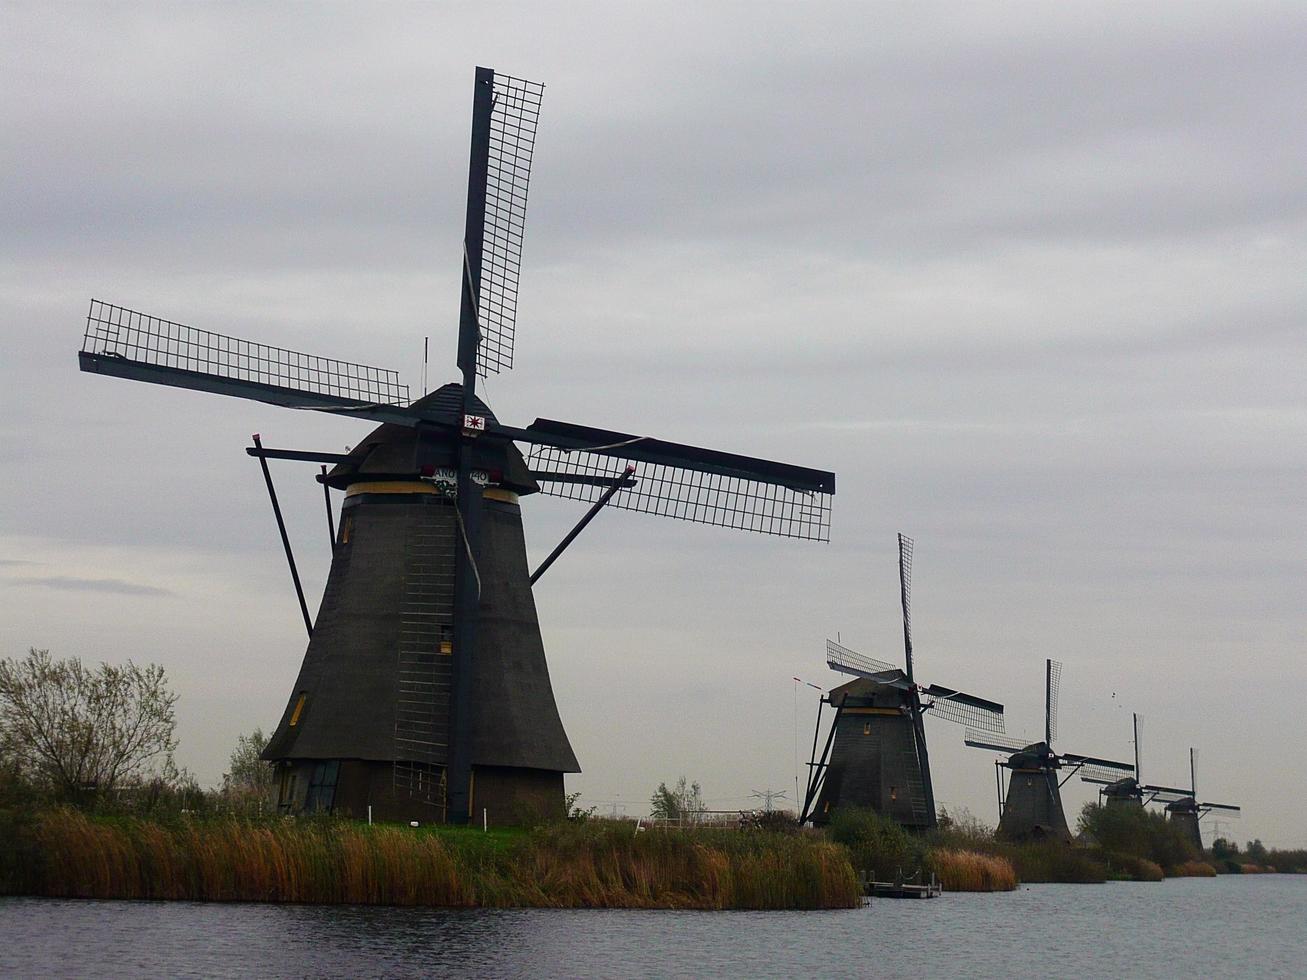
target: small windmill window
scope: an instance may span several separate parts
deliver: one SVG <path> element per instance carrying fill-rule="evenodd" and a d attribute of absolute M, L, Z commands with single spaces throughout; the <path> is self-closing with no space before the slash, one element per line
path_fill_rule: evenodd
<path fill-rule="evenodd" d="M 288 723 L 288 727 L 294 727 L 298 724 L 306 702 L 307 696 L 307 692 L 301 692 L 298 697 Z"/>
<path fill-rule="evenodd" d="M 353 524 L 353 516 L 346 516 L 341 524 L 340 537 L 340 544 L 345 544 L 349 542 L 351 536 Z"/>
<path fill-rule="evenodd" d="M 870 722 L 865 722 L 863 729 L 863 735 L 865 736 L 871 734 L 871 729 Z"/>

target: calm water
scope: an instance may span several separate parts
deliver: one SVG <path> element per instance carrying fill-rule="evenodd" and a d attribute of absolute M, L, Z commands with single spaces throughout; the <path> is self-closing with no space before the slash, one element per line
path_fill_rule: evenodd
<path fill-rule="evenodd" d="M 0 976 L 342 976 L 357 977 L 438 975 L 563 977 L 582 976 L 900 976 L 1307 977 L 1307 875 L 1179 879 L 1158 884 L 1035 885 L 1007 895 L 947 895 L 935 901 L 878 900 L 861 910 L 806 913 L 731 913 L 525 910 L 461 911 L 328 907 L 0 899 Z"/>

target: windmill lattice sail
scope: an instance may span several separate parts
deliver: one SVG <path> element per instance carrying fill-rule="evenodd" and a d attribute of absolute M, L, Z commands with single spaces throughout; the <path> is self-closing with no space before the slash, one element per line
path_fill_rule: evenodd
<path fill-rule="evenodd" d="M 894 665 L 861 654 L 835 641 L 826 639 L 827 665 L 835 670 L 859 676 L 865 676 L 898 669 Z"/>
<path fill-rule="evenodd" d="M 544 85 L 495 72 L 491 114 L 480 286 L 477 307 L 480 342 L 477 370 L 481 378 L 513 368 L 516 314 L 529 182 Z"/>
<path fill-rule="evenodd" d="M 595 434 L 596 439 L 614 441 L 593 443 L 599 450 L 574 450 L 539 444 L 530 450 L 527 463 L 542 479 L 542 491 L 548 495 L 591 502 L 597 500 L 607 487 L 624 476 L 628 466 L 638 464 L 638 474 L 632 486 L 612 500 L 610 507 L 714 526 L 804 540 L 829 541 L 831 498 L 828 491 L 773 482 L 749 475 L 707 471 L 694 468 L 700 461 L 687 454 L 683 465 L 647 461 L 650 444 L 673 445 L 656 440 L 608 432 Z M 543 433 L 538 422 L 529 431 Z"/>
<path fill-rule="evenodd" d="M 80 355 L 83 370 L 170 385 L 236 395 L 291 407 L 302 401 L 304 406 L 325 410 L 370 406 L 408 406 L 409 387 L 400 382 L 396 371 L 291 350 L 216 333 L 93 299 L 90 304 Z"/>

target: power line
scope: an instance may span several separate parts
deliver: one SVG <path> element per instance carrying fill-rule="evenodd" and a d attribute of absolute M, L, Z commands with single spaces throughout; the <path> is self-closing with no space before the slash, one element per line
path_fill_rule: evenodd
<path fill-rule="evenodd" d="M 775 791 L 770 788 L 762 791 L 753 791 L 750 798 L 756 798 L 764 801 L 764 810 L 770 813 L 773 809 L 773 801 L 784 799 L 788 799 L 787 795 L 787 791 Z"/>

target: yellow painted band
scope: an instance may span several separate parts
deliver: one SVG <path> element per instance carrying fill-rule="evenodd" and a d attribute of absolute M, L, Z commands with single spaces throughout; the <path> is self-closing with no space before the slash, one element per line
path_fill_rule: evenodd
<path fill-rule="evenodd" d="M 372 494 L 384 494 L 415 493 L 435 495 L 441 495 L 434 485 L 418 481 L 371 481 L 352 483 L 346 491 L 346 497 L 367 493 Z"/>
<path fill-rule="evenodd" d="M 419 481 L 368 481 L 351 484 L 346 491 L 346 497 L 362 494 L 417 494 L 444 495 L 437 487 L 430 483 Z M 500 488 L 487 488 L 482 492 L 485 499 L 514 504 L 520 501 L 517 493 Z"/>

